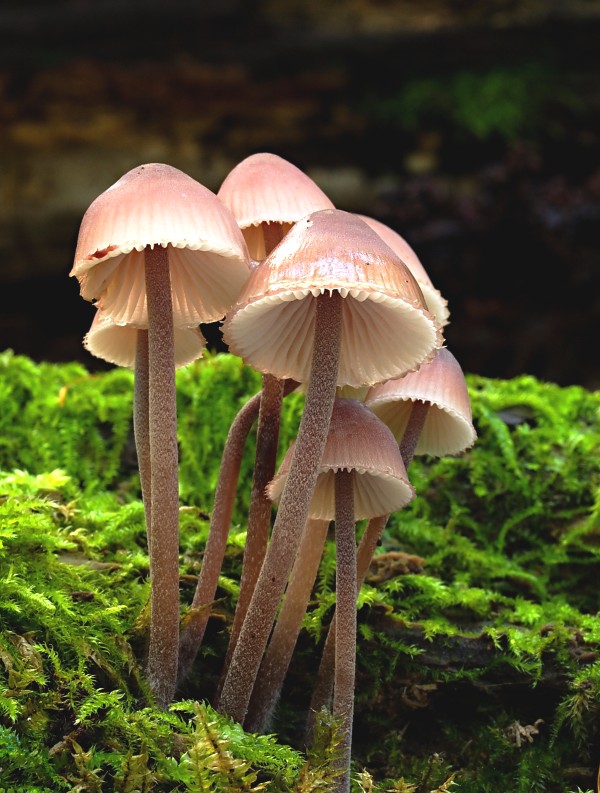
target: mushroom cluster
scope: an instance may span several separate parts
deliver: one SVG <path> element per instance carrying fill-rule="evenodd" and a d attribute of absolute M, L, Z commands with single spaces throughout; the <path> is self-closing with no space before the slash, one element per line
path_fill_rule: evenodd
<path fill-rule="evenodd" d="M 150 569 L 150 620 L 146 678 L 158 707 L 168 707 L 185 675 L 200 673 L 196 659 L 218 586 L 246 440 L 256 422 L 256 453 L 240 594 L 214 705 L 250 730 L 265 731 L 278 699 L 315 580 L 329 526 L 333 520 L 336 545 L 336 611 L 327 638 L 308 717 L 323 706 L 331 708 L 343 730 L 337 791 L 349 791 L 356 641 L 356 597 L 389 514 L 402 509 L 416 495 L 406 472 L 414 454 L 459 454 L 475 441 L 465 381 L 457 361 L 443 345 L 443 326 L 449 321 L 447 305 L 412 249 L 394 230 L 371 218 L 338 209 L 304 172 L 275 154 L 259 153 L 246 158 L 231 171 L 216 194 L 169 164 L 144 164 L 130 171 L 95 200 L 83 217 L 71 275 L 78 277 L 82 297 L 95 302 L 98 312 L 83 343 L 92 354 L 134 370 L 134 430 L 147 528 Z M 191 608 L 182 621 L 179 593 L 177 414 L 174 371 L 201 356 L 204 344 L 198 325 L 224 319 L 223 336 L 230 350 L 262 374 L 262 390 L 245 405 L 232 423 L 223 452 L 206 547 Z M 277 471 L 280 415 L 284 396 L 298 387 L 306 394 L 297 436 Z M 357 548 L 356 522 L 369 521 Z"/>

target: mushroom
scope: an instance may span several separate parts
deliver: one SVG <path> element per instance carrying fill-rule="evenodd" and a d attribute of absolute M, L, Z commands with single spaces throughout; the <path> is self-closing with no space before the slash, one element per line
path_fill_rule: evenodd
<path fill-rule="evenodd" d="M 341 544 L 336 575 L 336 613 L 341 614 L 345 629 L 338 633 L 335 664 L 336 670 L 336 698 L 333 712 L 344 720 L 346 758 L 342 764 L 348 765 L 352 722 L 356 620 L 356 598 L 355 521 L 385 514 L 402 508 L 414 497 L 397 444 L 390 430 L 365 406 L 353 399 L 335 398 L 329 431 L 309 509 L 309 518 L 304 531 L 282 605 L 252 693 L 246 727 L 253 731 L 265 731 L 280 694 L 318 568 L 329 521 L 335 518 L 336 542 Z M 273 501 L 278 502 L 287 478 L 294 449 L 292 444 L 268 490 Z"/>
<path fill-rule="evenodd" d="M 466 383 L 460 364 L 447 348 L 440 348 L 430 362 L 423 364 L 418 371 L 373 387 L 368 392 L 365 404 L 390 428 L 399 446 L 404 463 L 407 469 L 415 453 L 439 456 L 461 453 L 472 446 L 477 437 L 472 423 L 470 402 Z M 309 711 L 308 733 L 312 732 L 312 721 L 315 715 L 330 699 L 334 675 L 334 646 L 336 630 L 334 618 L 331 624 L 325 644 Z M 360 587 L 367 573 L 373 554 L 388 519 L 388 514 L 370 520 L 361 539 L 357 556 L 357 576 Z"/>
<path fill-rule="evenodd" d="M 135 368 L 138 340 L 138 334 L 147 332 L 130 325 L 118 325 L 102 311 L 97 309 L 89 330 L 84 337 L 83 346 L 92 355 L 121 367 Z M 205 348 L 206 342 L 198 327 L 188 327 L 182 328 L 174 327 L 174 341 L 175 363 L 176 368 L 185 367 L 202 356 Z"/>
<path fill-rule="evenodd" d="M 263 152 L 250 155 L 233 168 L 223 182 L 217 194 L 231 211 L 242 230 L 251 258 L 261 262 L 297 221 L 318 209 L 333 209 L 333 203 L 310 177 L 290 162 L 272 153 Z"/>
<path fill-rule="evenodd" d="M 358 216 L 372 228 L 406 265 L 414 276 L 422 291 L 427 307 L 436 317 L 441 326 L 448 325 L 449 313 L 446 299 L 441 294 L 434 286 L 426 270 L 414 250 L 399 233 L 380 221 L 360 213 Z"/>
<path fill-rule="evenodd" d="M 78 278 L 83 298 L 98 301 L 99 308 L 116 323 L 148 330 L 148 408 L 149 420 L 151 521 L 150 538 L 151 611 L 147 677 L 158 704 L 164 707 L 172 700 L 176 682 L 179 632 L 178 464 L 175 382 L 174 327 L 191 327 L 222 318 L 238 294 L 250 271 L 246 244 L 231 214 L 212 192 L 187 175 L 168 165 L 152 163 L 132 169 L 91 203 L 82 220 L 71 275 Z M 141 349 L 136 358 L 141 363 L 146 359 Z M 136 387 L 136 401 L 141 397 Z"/>
<path fill-rule="evenodd" d="M 320 210 L 297 222 L 270 255 L 254 269 L 239 299 L 225 321 L 223 333 L 230 350 L 258 370 L 309 384 L 287 483 L 282 494 L 270 542 L 243 626 L 221 692 L 218 708 L 243 723 L 258 668 L 293 561 L 306 519 L 332 412 L 336 386 L 372 384 L 414 369 L 430 358 L 441 343 L 440 327 L 431 314 L 424 309 L 422 294 L 409 270 L 365 223 L 352 214 L 338 210 Z"/>
<path fill-rule="evenodd" d="M 275 154 L 262 152 L 250 155 L 233 168 L 222 183 L 217 195 L 231 211 L 241 229 L 253 259 L 262 260 L 268 255 L 297 221 L 314 211 L 333 207 L 332 203 L 315 182 L 296 166 Z M 282 397 L 283 381 L 268 373 L 263 373 L 262 394 L 256 440 L 256 453 L 240 590 L 221 679 L 225 676 L 265 554 L 271 522 L 271 503 L 264 492 L 275 471 Z"/>

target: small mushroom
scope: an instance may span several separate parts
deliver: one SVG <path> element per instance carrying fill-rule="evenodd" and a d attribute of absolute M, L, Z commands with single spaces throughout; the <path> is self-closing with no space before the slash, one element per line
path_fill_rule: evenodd
<path fill-rule="evenodd" d="M 414 490 L 408 481 L 398 446 L 390 430 L 365 406 L 353 399 L 335 398 L 329 431 L 309 509 L 309 519 L 304 531 L 279 615 L 260 669 L 250 703 L 247 727 L 255 731 L 265 730 L 280 694 L 315 578 L 329 520 L 336 519 L 336 541 L 340 541 L 342 554 L 336 573 L 336 613 L 341 613 L 346 628 L 339 634 L 336 663 L 337 699 L 334 711 L 344 718 L 348 734 L 347 749 L 349 753 L 353 691 L 356 621 L 356 596 L 355 521 L 388 513 L 403 508 L 414 496 Z M 269 494 L 275 503 L 279 501 L 289 472 L 294 450 L 294 443 L 285 455 L 276 476 L 269 486 Z"/>
<path fill-rule="evenodd" d="M 233 168 L 222 183 L 217 195 L 232 212 L 245 238 L 251 258 L 256 261 L 262 261 L 297 221 L 317 210 L 333 208 L 333 203 L 310 177 L 300 169 L 280 156 L 270 153 L 262 152 L 250 155 Z"/>
<path fill-rule="evenodd" d="M 84 347 L 90 354 L 121 367 L 134 368 L 137 352 L 137 344 L 139 329 L 130 325 L 118 325 L 101 310 L 97 310 L 89 330 L 85 336 L 83 342 Z M 175 364 L 176 368 L 185 367 L 202 356 L 205 348 L 206 342 L 198 327 L 174 327 L 174 338 Z"/>
<path fill-rule="evenodd" d="M 389 427 L 398 443 L 404 465 L 408 468 L 415 453 L 437 456 L 462 453 L 475 442 L 476 434 L 472 423 L 469 397 L 463 372 L 455 357 L 445 348 L 440 348 L 431 362 L 422 365 L 418 371 L 373 387 L 368 392 L 365 404 Z M 310 706 L 307 733 L 311 734 L 314 716 L 330 700 L 334 676 L 334 647 L 337 627 L 333 618 L 324 647 Z M 357 554 L 357 579 L 360 588 L 367 573 L 374 552 L 388 519 L 388 514 L 383 514 L 369 521 L 361 539 Z"/>
<path fill-rule="evenodd" d="M 150 485 L 151 481 L 150 466 L 148 367 L 148 331 L 128 325 L 118 325 L 101 311 L 97 310 L 90 328 L 83 341 L 84 346 L 92 355 L 119 366 L 135 369 L 134 431 L 148 536 L 148 546 L 150 546 L 151 508 Z M 206 342 L 198 328 L 174 328 L 175 368 L 186 366 L 202 356 Z"/>
<path fill-rule="evenodd" d="M 406 443 L 407 428 L 414 406 L 420 403 L 426 410 L 422 428 L 413 442 L 414 448 L 412 454 L 404 453 L 403 457 L 407 468 L 413 454 L 439 456 L 459 454 L 473 445 L 476 439 L 468 391 L 462 368 L 453 354 L 446 348 L 440 348 L 432 360 L 420 368 L 418 372 L 409 373 L 404 377 L 375 385 L 368 392 L 365 403 L 391 430 L 399 443 Z"/>

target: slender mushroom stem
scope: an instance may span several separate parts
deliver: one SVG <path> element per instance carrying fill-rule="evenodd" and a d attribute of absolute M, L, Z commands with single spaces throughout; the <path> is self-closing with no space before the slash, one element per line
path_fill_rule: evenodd
<path fill-rule="evenodd" d="M 269 374 L 265 374 L 262 381 L 263 385 L 258 422 L 257 440 L 252 492 L 248 518 L 248 528 L 244 555 L 239 597 L 237 603 L 228 647 L 221 676 L 221 683 L 224 681 L 260 571 L 266 551 L 271 521 L 271 502 L 266 493 L 266 487 L 273 477 L 275 470 L 284 382 Z"/>
<path fill-rule="evenodd" d="M 165 709 L 174 695 L 177 674 L 179 635 L 179 541 L 178 459 L 173 316 L 169 266 L 168 248 L 157 245 L 145 248 L 145 269 L 148 315 L 149 392 L 149 433 L 151 465 L 151 504 L 150 557 L 151 593 L 150 641 L 147 668 L 147 676 L 158 705 Z"/>
<path fill-rule="evenodd" d="M 134 409 L 133 416 L 134 434 L 140 479 L 141 488 L 145 514 L 148 543 L 148 549 L 150 545 L 151 513 L 151 471 L 149 421 L 149 367 L 148 332 L 145 328 L 137 330 L 134 384 Z"/>
<path fill-rule="evenodd" d="M 255 460 L 252 489 L 239 595 L 224 663 L 216 696 L 219 697 L 239 635 L 265 555 L 271 524 L 271 502 L 266 493 L 266 488 L 275 472 L 284 384 L 284 382 L 266 372 L 262 378 L 262 392 L 257 431 Z M 262 222 L 261 226 L 266 256 L 270 254 L 285 234 L 281 223 Z"/>
<path fill-rule="evenodd" d="M 215 494 L 208 538 L 206 544 L 200 573 L 189 613 L 181 637 L 179 655 L 179 683 L 184 679 L 198 652 L 209 617 L 224 557 L 244 449 L 249 432 L 259 413 L 261 393 L 258 393 L 243 406 L 231 424 L 223 450 Z"/>
<path fill-rule="evenodd" d="M 414 400 L 412 406 L 410 414 L 399 448 L 406 469 L 408 469 L 410 462 L 412 462 L 417 444 L 425 423 L 430 405 L 428 401 Z"/>
<path fill-rule="evenodd" d="M 259 392 L 241 408 L 231 425 L 224 446 L 214 500 L 209 533 L 201 569 L 192 603 L 190 612 L 183 629 L 180 643 L 179 670 L 179 683 L 183 680 L 193 663 L 199 649 L 210 614 L 210 607 L 214 599 L 225 551 L 245 444 L 251 428 L 258 417 L 263 393 Z M 289 394 L 299 384 L 292 380 L 286 380 L 284 384 L 283 396 Z"/>
<path fill-rule="evenodd" d="M 318 474 L 318 468 L 325 445 L 335 397 L 341 345 L 342 313 L 342 296 L 337 292 L 320 294 L 316 299 L 315 331 L 310 378 L 306 400 L 287 481 L 281 497 L 271 539 L 257 583 L 224 683 L 218 705 L 219 709 L 243 724 L 254 683 L 279 603 L 294 560 Z"/>
<path fill-rule="evenodd" d="M 338 761 L 342 774 L 336 781 L 335 788 L 336 793 L 350 793 L 350 768 L 355 676 L 357 619 L 356 614 L 357 590 L 357 566 L 353 490 L 354 471 L 342 469 L 336 472 L 334 481 L 335 497 L 336 583 L 336 621 L 337 625 L 335 645 L 335 671 L 333 705 L 333 716 L 341 718 L 343 735 L 340 747 L 340 755 Z"/>
<path fill-rule="evenodd" d="M 260 668 L 250 702 L 245 727 L 250 732 L 264 732 L 271 719 L 282 689 L 285 678 L 296 643 L 318 571 L 330 521 L 325 520 L 309 519 L 305 526 L 286 590 L 284 600 Z"/>
<path fill-rule="evenodd" d="M 316 715 L 324 707 L 330 706 L 334 683 L 336 621 L 336 614 L 334 610 L 323 649 L 309 708 L 306 732 L 308 745 L 312 742 L 312 734 L 314 729 Z M 370 519 L 361 538 L 357 553 L 357 594 L 364 581 L 376 547 L 387 522 L 389 515 L 384 515 Z"/>

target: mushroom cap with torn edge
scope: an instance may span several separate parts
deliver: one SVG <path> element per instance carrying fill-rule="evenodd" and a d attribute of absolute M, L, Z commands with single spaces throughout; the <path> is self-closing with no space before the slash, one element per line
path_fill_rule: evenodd
<path fill-rule="evenodd" d="M 231 213 L 210 190 L 178 169 L 159 163 L 150 163 L 132 169 L 94 200 L 82 218 L 71 275 L 78 278 L 82 297 L 98 302 L 99 308 L 117 323 L 144 327 L 148 324 L 145 286 L 144 251 L 146 246 L 168 247 L 174 326 L 188 327 L 221 319 L 236 300 L 249 274 L 249 258 L 245 241 Z"/>

